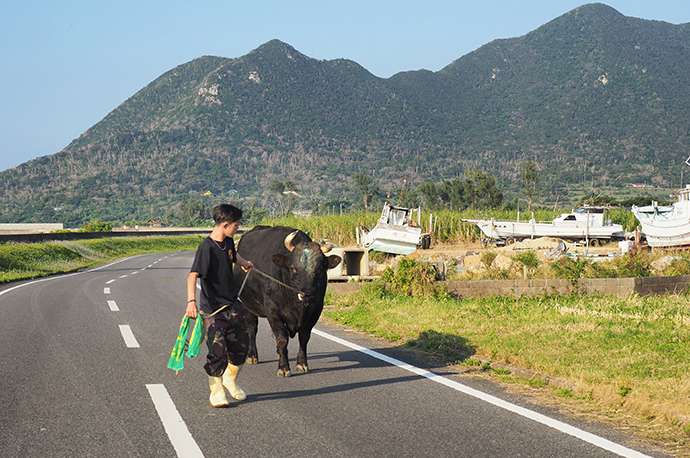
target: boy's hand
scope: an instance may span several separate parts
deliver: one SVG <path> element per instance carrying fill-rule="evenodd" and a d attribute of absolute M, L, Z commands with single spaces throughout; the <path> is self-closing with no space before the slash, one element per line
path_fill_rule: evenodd
<path fill-rule="evenodd" d="M 247 272 L 253 268 L 254 266 L 252 262 L 250 261 L 245 261 L 241 266 L 242 269 L 246 272 Z"/>
<path fill-rule="evenodd" d="M 196 319 L 197 313 L 196 303 L 194 301 L 192 302 L 188 302 L 187 305 L 185 315 L 191 318 Z"/>

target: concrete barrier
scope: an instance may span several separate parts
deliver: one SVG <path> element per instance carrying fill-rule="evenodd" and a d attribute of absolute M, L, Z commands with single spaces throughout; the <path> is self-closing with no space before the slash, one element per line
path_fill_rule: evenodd
<path fill-rule="evenodd" d="M 0 234 L 25 234 L 48 233 L 57 230 L 65 229 L 62 223 L 0 223 Z"/>
<path fill-rule="evenodd" d="M 452 281 L 444 282 L 449 292 L 460 297 L 478 297 L 501 296 L 517 297 L 526 296 L 536 296 L 550 294 L 569 294 L 573 293 L 613 295 L 620 297 L 626 297 L 632 294 L 646 295 L 676 293 L 681 293 L 690 289 L 690 275 L 670 277 L 616 278 L 603 278 L 581 279 L 575 284 L 568 280 L 560 279 L 499 280 L 484 280 Z M 328 289 L 338 294 L 345 294 L 358 291 L 361 287 L 362 283 L 352 283 L 336 284 L 330 283 Z"/>

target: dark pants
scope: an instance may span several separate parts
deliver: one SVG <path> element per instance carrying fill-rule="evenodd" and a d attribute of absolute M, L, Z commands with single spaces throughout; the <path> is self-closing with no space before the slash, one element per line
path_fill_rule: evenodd
<path fill-rule="evenodd" d="M 229 362 L 236 366 L 242 365 L 246 360 L 249 342 L 246 320 L 246 310 L 242 304 L 236 302 L 229 307 L 211 317 L 204 313 L 204 321 L 208 350 L 207 361 L 204 367 L 209 376 L 222 376 Z"/>

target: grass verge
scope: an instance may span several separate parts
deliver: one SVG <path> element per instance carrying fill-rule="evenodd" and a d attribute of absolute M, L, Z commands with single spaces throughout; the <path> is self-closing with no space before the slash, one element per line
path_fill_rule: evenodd
<path fill-rule="evenodd" d="M 348 295 L 328 295 L 325 316 L 339 323 L 386 339 L 395 343 L 424 350 L 441 357 L 448 363 L 464 365 L 467 369 L 483 373 L 554 400 L 554 404 L 633 427 L 641 436 L 657 441 L 676 451 L 687 450 L 690 442 L 690 308 L 687 295 L 619 298 L 604 296 L 554 296 L 515 299 L 511 298 L 459 299 L 437 294 L 426 294 L 415 297 L 392 292 L 375 283 L 364 287 L 360 292 Z"/>
<path fill-rule="evenodd" d="M 72 241 L 62 241 L 31 243 L 0 243 L 0 283 L 42 277 L 54 274 L 69 272 L 102 264 L 114 259 L 139 254 L 183 250 L 194 250 L 205 236 L 193 235 L 177 236 L 118 237 Z"/>

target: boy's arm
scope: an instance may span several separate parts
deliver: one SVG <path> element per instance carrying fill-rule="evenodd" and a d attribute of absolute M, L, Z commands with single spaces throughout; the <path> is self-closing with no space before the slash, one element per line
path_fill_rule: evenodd
<path fill-rule="evenodd" d="M 236 256 L 237 262 L 243 270 L 247 271 L 251 270 L 254 267 L 252 262 L 244 259 L 237 252 Z"/>
<path fill-rule="evenodd" d="M 196 318 L 197 313 L 196 294 L 196 286 L 197 282 L 198 274 L 197 272 L 190 272 L 187 277 L 187 299 L 186 310 L 185 315 L 191 318 Z"/>

